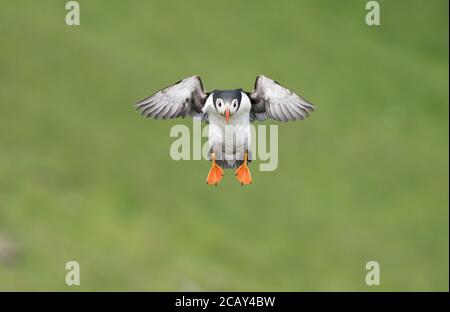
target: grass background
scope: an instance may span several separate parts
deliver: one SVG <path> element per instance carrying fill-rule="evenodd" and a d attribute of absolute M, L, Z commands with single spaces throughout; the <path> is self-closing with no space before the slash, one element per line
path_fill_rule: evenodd
<path fill-rule="evenodd" d="M 356 291 L 448 291 L 449 262 L 448 71 L 448 1 L 381 1 L 381 27 L 368 27 L 365 23 L 365 1 L 320 0 L 316 1 L 145 1 L 107 2 L 81 0 L 81 26 L 71 28 L 65 24 L 65 1 L 1 1 L 0 6 L 0 265 L 0 290 L 119 290 Z M 251 90 L 256 74 L 264 74 L 299 92 L 319 107 L 308 121 L 279 125 L 279 166 L 275 172 L 258 172 L 253 164 L 253 186 L 242 188 L 229 171 L 219 187 L 207 187 L 204 181 L 210 165 L 204 161 L 171 161 L 169 129 L 181 120 L 155 122 L 138 116 L 131 105 L 160 88 L 191 74 L 200 74 L 207 89 L 240 87 Z M 76 259 L 81 265 L 81 286 L 70 288 L 65 285 L 65 262 Z M 366 261 L 377 260 L 381 266 L 381 287 L 369 287 L 364 283 Z M 190 126 L 190 119 L 180 121 Z"/>

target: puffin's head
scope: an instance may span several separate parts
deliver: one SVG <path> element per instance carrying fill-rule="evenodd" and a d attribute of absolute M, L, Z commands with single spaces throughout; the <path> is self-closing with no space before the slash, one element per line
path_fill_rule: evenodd
<path fill-rule="evenodd" d="M 225 116 L 226 124 L 233 115 L 237 112 L 240 106 L 242 97 L 242 91 L 243 90 L 239 89 L 234 90 L 215 90 L 213 93 L 213 103 L 216 110 L 219 114 Z"/>

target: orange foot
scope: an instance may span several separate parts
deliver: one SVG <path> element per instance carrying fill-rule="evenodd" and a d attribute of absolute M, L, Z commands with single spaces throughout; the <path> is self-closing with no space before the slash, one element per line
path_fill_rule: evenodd
<path fill-rule="evenodd" d="M 252 183 L 252 179 L 251 176 L 250 171 L 245 161 L 243 164 L 236 169 L 235 173 L 238 180 L 241 184 L 242 185 L 247 185 Z"/>
<path fill-rule="evenodd" d="M 215 163 L 215 161 L 213 161 L 211 168 L 207 177 L 207 184 L 209 185 L 213 185 L 217 186 L 218 183 L 222 180 L 224 173 L 222 168 Z"/>

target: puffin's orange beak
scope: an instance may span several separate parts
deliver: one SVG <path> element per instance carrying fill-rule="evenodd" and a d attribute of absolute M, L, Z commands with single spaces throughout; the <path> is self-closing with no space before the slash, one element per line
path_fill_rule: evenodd
<path fill-rule="evenodd" d="M 226 108 L 225 111 L 225 115 L 226 123 L 228 124 L 230 116 L 229 109 L 230 108 Z"/>

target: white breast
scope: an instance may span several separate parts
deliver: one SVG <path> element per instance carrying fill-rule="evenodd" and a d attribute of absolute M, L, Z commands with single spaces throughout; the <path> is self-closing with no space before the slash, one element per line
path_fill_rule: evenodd
<path fill-rule="evenodd" d="M 251 140 L 250 121 L 249 115 L 250 109 L 250 103 L 247 96 L 242 101 L 239 110 L 234 115 L 230 117 L 228 125 L 226 124 L 225 117 L 218 114 L 213 105 L 208 105 L 209 98 L 205 105 L 205 109 L 208 114 L 209 124 L 209 134 L 208 136 L 210 149 L 216 153 L 217 159 L 228 160 L 232 162 L 237 159 L 242 159 L 245 151 L 249 149 Z M 248 100 L 248 103 L 244 100 Z"/>

